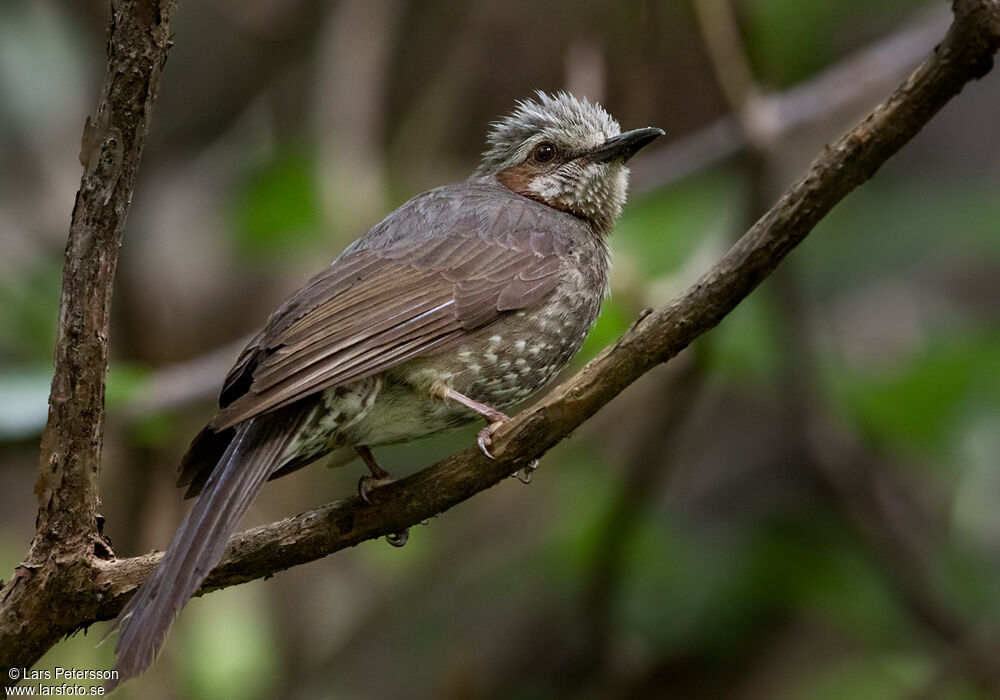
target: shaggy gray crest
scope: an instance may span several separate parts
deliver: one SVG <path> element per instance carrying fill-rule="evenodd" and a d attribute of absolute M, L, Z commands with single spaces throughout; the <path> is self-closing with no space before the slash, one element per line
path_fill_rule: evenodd
<path fill-rule="evenodd" d="M 552 96 L 539 90 L 535 100 L 518 101 L 515 109 L 511 114 L 491 123 L 482 162 L 472 177 L 495 174 L 524 160 L 535 145 L 545 141 L 551 141 L 565 148 L 574 150 L 595 147 L 622 132 L 619 123 L 599 105 L 561 91 Z"/>

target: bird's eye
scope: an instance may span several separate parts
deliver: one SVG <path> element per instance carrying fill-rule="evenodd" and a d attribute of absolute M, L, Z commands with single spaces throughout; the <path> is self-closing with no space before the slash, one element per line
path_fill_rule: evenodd
<path fill-rule="evenodd" d="M 552 144 L 548 142 L 544 142 L 533 148 L 532 157 L 537 163 L 546 163 L 554 159 L 557 153 L 556 147 Z"/>

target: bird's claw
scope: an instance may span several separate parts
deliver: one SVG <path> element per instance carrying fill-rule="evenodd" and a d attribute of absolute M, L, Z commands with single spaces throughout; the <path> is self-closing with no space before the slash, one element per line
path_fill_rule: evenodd
<path fill-rule="evenodd" d="M 539 465 L 539 460 L 536 458 L 531 460 L 523 467 L 509 476 L 513 478 L 516 478 L 524 484 L 530 484 L 534 473 L 537 469 Z"/>
<path fill-rule="evenodd" d="M 477 444 L 484 455 L 489 459 L 494 460 L 495 458 L 488 449 L 492 443 L 492 437 L 508 417 L 502 414 L 497 419 L 492 421 L 485 427 L 479 431 L 477 438 Z"/>
<path fill-rule="evenodd" d="M 358 494 L 368 505 L 373 505 L 370 495 L 376 488 L 389 484 L 395 480 L 387 474 L 381 477 L 369 476 L 364 476 L 359 479 L 358 486 Z"/>
<path fill-rule="evenodd" d="M 485 434 L 489 428 L 485 428 L 479 432 L 477 439 L 477 443 L 482 453 L 489 459 L 494 460 L 495 458 L 490 452 L 488 448 L 489 442 L 489 435 Z"/>
<path fill-rule="evenodd" d="M 409 527 L 401 531 L 387 535 L 386 534 L 385 540 L 391 545 L 395 547 L 402 547 L 407 543 L 409 535 Z"/>

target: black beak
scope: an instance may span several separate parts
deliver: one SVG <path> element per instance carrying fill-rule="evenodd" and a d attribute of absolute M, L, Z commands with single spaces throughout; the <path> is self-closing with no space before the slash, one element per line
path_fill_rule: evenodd
<path fill-rule="evenodd" d="M 647 127 L 629 131 L 607 140 L 604 144 L 589 152 L 590 161 L 599 163 L 617 160 L 625 162 L 646 145 L 665 133 L 662 129 L 653 127 Z"/>

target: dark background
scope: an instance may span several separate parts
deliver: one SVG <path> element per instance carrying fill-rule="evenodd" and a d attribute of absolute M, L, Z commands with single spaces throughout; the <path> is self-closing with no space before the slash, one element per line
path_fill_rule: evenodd
<path fill-rule="evenodd" d="M 510 480 L 413 530 L 405 549 L 374 541 L 274 577 L 196 600 L 184 611 L 155 667 L 119 692 L 122 698 L 974 698 L 994 696 L 1000 614 L 1000 75 L 972 85 L 869 183 L 848 198 L 756 293 L 695 346 L 627 391 L 545 458 L 530 487 Z M 947 3 L 910 0 L 736 0 L 726 3 L 676 1 L 558 2 L 183 0 L 129 220 L 115 292 L 102 491 L 107 532 L 120 556 L 165 547 L 186 506 L 172 485 L 177 457 L 211 412 L 214 393 L 241 343 L 281 300 L 393 207 L 422 190 L 464 178 L 475 166 L 488 123 L 537 89 L 566 89 L 602 102 L 625 128 L 660 125 L 669 135 L 635 159 L 632 198 L 614 236 L 613 294 L 575 367 L 616 337 L 644 307 L 663 305 L 707 268 L 823 147 L 883 98 L 948 25 Z M 0 9 L 0 573 L 13 571 L 33 532 L 38 442 L 46 411 L 63 249 L 80 169 L 78 153 L 84 119 L 94 108 L 104 61 L 106 2 L 6 0 Z M 316 466 L 270 485 L 245 524 L 268 522 L 353 493 L 362 466 L 332 471 Z M 443 438 L 375 452 L 384 466 L 403 475 L 472 443 L 471 428 Z M 39 667 L 110 668 L 112 643 L 95 648 L 106 623 L 53 648 Z M 838 83 L 822 75 L 873 44 L 875 62 L 848 65 Z M 756 147 L 733 150 L 743 124 Z M 745 118 L 719 123 L 740 104 Z"/>

